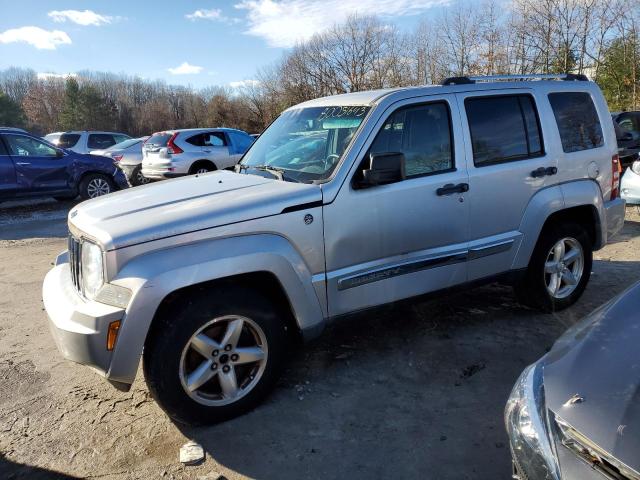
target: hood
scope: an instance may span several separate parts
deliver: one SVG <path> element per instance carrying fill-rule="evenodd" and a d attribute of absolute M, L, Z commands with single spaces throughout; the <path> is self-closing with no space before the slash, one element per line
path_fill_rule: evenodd
<path fill-rule="evenodd" d="M 293 183 L 251 175 L 234 173 L 227 171 L 217 171 L 206 174 L 182 177 L 177 179 L 163 181 L 129 189 L 84 202 L 72 210 L 69 215 L 69 222 L 71 226 L 100 242 L 106 251 L 158 239 L 279 214 L 286 208 L 322 200 L 321 188 L 317 185 Z"/>
<path fill-rule="evenodd" d="M 544 360 L 544 375 L 545 397 L 547 405 L 555 414 L 612 456 L 635 470 L 640 470 L 640 285 L 636 284 L 606 307 L 597 311 L 578 328 L 570 331 L 557 342 Z M 575 394 L 580 395 L 584 401 L 570 405 L 564 405 Z"/>

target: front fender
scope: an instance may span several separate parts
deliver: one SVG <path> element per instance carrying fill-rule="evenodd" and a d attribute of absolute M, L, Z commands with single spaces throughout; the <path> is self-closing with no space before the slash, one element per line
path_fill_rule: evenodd
<path fill-rule="evenodd" d="M 135 377 L 145 340 L 156 311 L 165 297 L 178 289 L 209 281 L 246 273 L 269 272 L 277 278 L 289 300 L 295 320 L 303 334 L 308 337 L 321 331 L 324 323 L 321 305 L 312 284 L 312 274 L 298 252 L 285 238 L 272 234 L 252 235 L 205 241 L 156 251 L 137 257 L 125 265 L 111 283 L 130 289 L 133 293 L 120 329 L 117 342 L 107 376 L 111 380 L 131 384 Z"/>

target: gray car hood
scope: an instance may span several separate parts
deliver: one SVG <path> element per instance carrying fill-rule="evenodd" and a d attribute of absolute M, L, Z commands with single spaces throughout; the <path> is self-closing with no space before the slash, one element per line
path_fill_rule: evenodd
<path fill-rule="evenodd" d="M 574 328 L 559 340 L 544 360 L 544 380 L 546 404 L 553 412 L 597 445 L 631 468 L 640 472 L 640 284 L 637 284 L 605 308 L 598 311 L 579 328 Z M 583 402 L 565 405 L 575 393 L 584 398 Z"/>
<path fill-rule="evenodd" d="M 133 188 L 81 203 L 69 213 L 70 227 L 99 242 L 106 250 L 110 250 L 167 237 L 268 216 L 280 214 L 286 208 L 323 200 L 321 188 L 317 185 L 286 182 L 254 175 L 238 174 L 226 171 L 219 171 L 201 175 L 184 177 Z"/>

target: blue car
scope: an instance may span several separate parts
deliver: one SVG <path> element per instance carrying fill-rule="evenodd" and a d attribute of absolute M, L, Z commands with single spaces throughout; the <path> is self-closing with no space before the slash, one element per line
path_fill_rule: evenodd
<path fill-rule="evenodd" d="M 111 158 L 78 153 L 57 147 L 23 130 L 10 128 L 0 128 L 0 201 L 11 198 L 49 195 L 58 200 L 71 200 L 79 195 L 84 200 L 107 194 L 119 189 L 127 188 L 128 184 L 123 172 L 115 166 Z"/>

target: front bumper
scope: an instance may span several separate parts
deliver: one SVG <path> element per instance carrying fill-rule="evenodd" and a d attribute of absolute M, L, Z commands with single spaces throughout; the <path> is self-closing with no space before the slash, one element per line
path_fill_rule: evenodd
<path fill-rule="evenodd" d="M 621 197 L 631 204 L 640 204 L 640 175 L 636 174 L 631 168 L 627 168 L 621 180 Z"/>
<path fill-rule="evenodd" d="M 73 285 L 68 263 L 61 263 L 48 272 L 45 278 L 43 286 L 43 302 L 49 318 L 49 326 L 57 347 L 66 359 L 92 367 L 105 377 L 109 368 L 112 354 L 106 347 L 108 326 L 111 322 L 123 319 L 125 311 L 122 309 L 82 298 Z"/>

